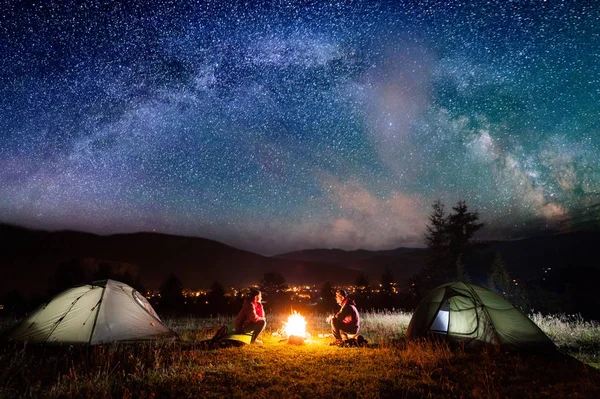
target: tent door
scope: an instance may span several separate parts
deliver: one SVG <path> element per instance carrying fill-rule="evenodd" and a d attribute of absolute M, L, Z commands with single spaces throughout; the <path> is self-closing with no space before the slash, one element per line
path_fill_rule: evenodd
<path fill-rule="evenodd" d="M 448 334 L 449 319 L 450 303 L 448 298 L 442 304 L 439 309 L 437 314 L 431 325 L 430 330 L 431 332 L 441 334 Z"/>

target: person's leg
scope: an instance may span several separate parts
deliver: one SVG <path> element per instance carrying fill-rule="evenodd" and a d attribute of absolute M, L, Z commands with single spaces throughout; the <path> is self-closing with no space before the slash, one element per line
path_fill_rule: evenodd
<path fill-rule="evenodd" d="M 359 329 L 355 326 L 349 326 L 340 321 L 337 324 L 337 335 L 334 334 L 337 340 L 342 340 L 342 335 L 343 333 L 345 338 L 349 334 L 357 334 Z"/>
<path fill-rule="evenodd" d="M 253 332 L 251 340 L 251 343 L 253 343 L 257 340 L 258 336 L 262 333 L 266 326 L 266 320 L 261 320 L 256 322 L 250 323 L 245 327 L 245 331 L 247 332 L 251 331 Z"/>
<path fill-rule="evenodd" d="M 342 331 L 347 334 L 357 334 L 359 330 L 358 329 L 355 325 L 351 327 L 347 325 L 343 325 L 340 329 Z"/>
<path fill-rule="evenodd" d="M 342 322 L 332 317 L 331 322 L 331 326 L 332 334 L 337 341 L 341 341 L 341 337 L 340 330 L 343 324 Z"/>

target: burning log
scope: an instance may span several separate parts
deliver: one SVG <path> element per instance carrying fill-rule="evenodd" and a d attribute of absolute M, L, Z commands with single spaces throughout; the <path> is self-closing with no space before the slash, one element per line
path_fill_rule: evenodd
<path fill-rule="evenodd" d="M 306 327 L 306 319 L 294 310 L 293 314 L 288 317 L 288 321 L 283 323 L 285 324 L 283 329 L 287 337 L 281 340 L 280 342 L 286 341 L 291 344 L 299 345 L 303 344 L 307 336 Z"/>
<path fill-rule="evenodd" d="M 296 345 L 300 345 L 304 344 L 304 338 L 297 336 L 291 336 L 287 338 L 287 342 L 290 344 Z"/>

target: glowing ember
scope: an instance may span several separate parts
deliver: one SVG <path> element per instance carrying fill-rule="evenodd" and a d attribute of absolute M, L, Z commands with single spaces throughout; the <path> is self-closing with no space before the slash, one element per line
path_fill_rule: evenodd
<path fill-rule="evenodd" d="M 304 317 L 294 311 L 294 313 L 289 317 L 287 322 L 284 322 L 285 326 L 285 332 L 288 337 L 294 336 L 304 338 L 306 338 L 306 321 Z"/>

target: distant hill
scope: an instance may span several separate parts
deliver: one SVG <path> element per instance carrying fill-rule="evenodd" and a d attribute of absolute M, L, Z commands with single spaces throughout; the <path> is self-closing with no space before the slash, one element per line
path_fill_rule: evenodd
<path fill-rule="evenodd" d="M 520 240 L 502 241 L 497 241 L 482 249 L 483 253 L 499 252 L 510 271 L 522 278 L 534 278 L 542 273 L 542 269 L 558 269 L 570 267 L 586 267 L 594 269 L 600 269 L 600 232 L 593 231 L 589 232 L 578 232 L 532 237 Z"/>
<path fill-rule="evenodd" d="M 258 282 L 266 272 L 280 272 L 289 284 L 322 285 L 326 280 L 336 284 L 353 284 L 360 272 L 367 273 L 372 284 L 378 283 L 385 269 L 389 267 L 399 285 L 405 285 L 411 276 L 418 274 L 427 262 L 427 248 L 400 248 L 382 251 L 327 249 L 304 250 L 267 257 L 231 247 L 209 239 L 152 233 L 119 234 L 106 236 L 70 231 L 52 232 L 28 229 L 0 223 L 0 297 L 16 288 L 24 295 L 36 294 L 45 295 L 59 264 L 75 259 L 90 259 L 99 262 L 106 261 L 122 263 L 140 277 L 142 284 L 149 288 L 158 288 L 171 272 L 175 273 L 187 288 L 207 288 L 215 281 L 219 281 L 225 286 L 243 287 Z M 495 251 L 500 253 L 512 277 L 531 279 L 541 275 L 543 268 L 561 269 L 572 267 L 600 268 L 598 245 L 600 241 L 600 232 L 581 232 L 529 238 L 519 240 L 478 243 L 466 266 L 482 280 L 487 273 L 486 266 Z"/>
<path fill-rule="evenodd" d="M 194 288 L 207 288 L 215 281 L 219 281 L 225 286 L 241 287 L 256 283 L 268 272 L 280 272 L 290 284 L 321 284 L 327 280 L 341 285 L 355 281 L 358 273 L 338 265 L 314 261 L 290 260 L 266 257 L 238 249 L 207 239 L 151 233 L 122 234 L 106 236 L 71 231 L 51 232 L 25 229 L 0 223 L 0 264 L 3 277 L 0 281 L 0 296 L 16 288 L 27 296 L 33 292 L 44 295 L 59 264 L 74 259 L 88 259 L 127 263 L 140 277 L 142 284 L 150 288 L 158 288 L 172 271 L 182 280 L 185 287 Z"/>
<path fill-rule="evenodd" d="M 481 284 L 485 282 L 494 253 L 500 254 L 512 277 L 522 279 L 535 279 L 543 275 L 545 269 L 556 270 L 577 267 L 596 269 L 600 270 L 600 232 L 590 231 L 530 237 L 517 240 L 493 241 L 475 243 L 473 250 L 464 261 L 470 274 Z M 427 249 L 419 248 L 398 248 L 393 250 L 373 251 L 362 250 L 348 251 L 337 249 L 323 249 L 305 250 L 276 255 L 277 258 L 294 260 L 317 261 L 335 264 L 367 273 L 373 283 L 378 281 L 385 268 L 389 267 L 400 284 L 419 272 L 427 263 Z"/>
<path fill-rule="evenodd" d="M 323 262 L 337 265 L 352 270 L 358 271 L 367 274 L 371 283 L 375 284 L 379 282 L 383 273 L 388 267 L 399 285 L 406 285 L 411 276 L 418 274 L 425 265 L 427 261 L 427 249 L 423 248 L 396 248 L 398 249 L 376 251 L 362 250 L 347 251 L 339 249 L 325 249 L 303 250 L 278 255 L 274 258 L 300 261 Z"/>

